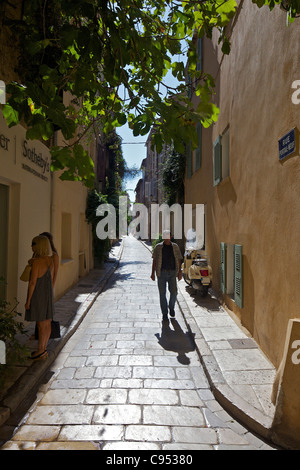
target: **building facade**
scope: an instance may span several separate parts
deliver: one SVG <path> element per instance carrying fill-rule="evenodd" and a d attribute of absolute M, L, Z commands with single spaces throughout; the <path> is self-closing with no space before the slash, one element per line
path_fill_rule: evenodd
<path fill-rule="evenodd" d="M 199 148 L 188 154 L 185 184 L 185 204 L 205 204 L 205 249 L 213 269 L 213 287 L 224 303 L 254 338 L 274 365 L 278 367 L 282 359 L 288 322 L 290 318 L 299 318 L 300 293 L 298 287 L 299 270 L 300 198 L 299 180 L 300 172 L 299 143 L 300 115 L 300 104 L 295 104 L 295 81 L 300 80 L 300 19 L 287 28 L 285 13 L 278 7 L 271 13 L 267 7 L 260 9 L 250 2 L 239 1 L 236 16 L 228 27 L 231 43 L 231 53 L 227 56 L 222 54 L 216 32 L 211 40 L 204 38 L 198 48 L 203 69 L 214 77 L 216 82 L 215 102 L 220 109 L 219 119 L 210 129 L 203 129 L 199 123 Z M 197 102 L 197 98 L 192 94 L 191 99 Z"/>
<path fill-rule="evenodd" d="M 93 260 L 91 230 L 85 219 L 87 189 L 80 183 L 59 180 L 59 173 L 52 173 L 50 168 L 51 160 L 49 148 L 39 141 L 26 140 L 26 131 L 20 124 L 9 129 L 1 113 L 0 120 L 0 222 L 1 226 L 0 237 L 0 277 L 5 278 L 6 284 L 1 283 L 1 297 L 13 303 L 16 298 L 19 303 L 19 309 L 22 314 L 22 307 L 25 303 L 27 292 L 27 283 L 20 281 L 20 275 L 32 255 L 31 242 L 33 237 L 45 231 L 52 233 L 55 245 L 59 253 L 60 263 L 57 280 L 55 287 L 55 299 L 59 298 L 82 277 L 86 275 L 93 266 Z"/>
<path fill-rule="evenodd" d="M 174 215 L 172 210 L 169 217 L 168 211 L 164 211 L 163 205 L 166 204 L 166 196 L 163 181 L 163 174 L 164 164 L 168 155 L 169 148 L 167 144 L 164 144 L 161 152 L 157 152 L 156 147 L 152 148 L 152 141 L 153 129 L 151 129 L 146 142 L 146 155 L 141 164 L 142 177 L 138 182 L 135 189 L 136 195 L 136 203 L 141 203 L 147 208 L 148 226 L 148 239 L 157 238 L 162 232 L 164 225 L 170 224 L 171 231 L 174 231 Z M 154 207 L 158 207 L 159 211 L 159 219 L 155 226 L 157 228 L 153 228 L 151 216 L 155 218 L 156 210 Z M 164 212 L 166 217 L 163 222 Z"/>
<path fill-rule="evenodd" d="M 26 140 L 25 129 L 21 126 L 9 129 L 6 125 L 4 118 L 0 114 L 0 139 L 2 143 L 0 147 L 0 207 L 1 233 L 0 245 L 1 249 L 0 264 L 0 276 L 6 280 L 6 286 L 1 282 L 1 298 L 6 298 L 11 301 L 15 298 L 24 300 L 26 288 L 19 279 L 20 275 L 32 253 L 31 246 L 32 237 L 44 231 L 50 231 L 51 211 L 51 186 L 50 157 L 49 150 L 39 142 Z"/>

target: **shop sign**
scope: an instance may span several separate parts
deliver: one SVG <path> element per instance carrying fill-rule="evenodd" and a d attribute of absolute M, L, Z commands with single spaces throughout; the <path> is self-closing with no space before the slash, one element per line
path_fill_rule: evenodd
<path fill-rule="evenodd" d="M 278 140 L 279 154 L 279 160 L 281 160 L 289 156 L 295 152 L 296 150 L 296 129 L 292 129 L 291 131 L 286 134 L 280 139 Z"/>
<path fill-rule="evenodd" d="M 38 152 L 35 147 L 29 147 L 28 143 L 25 139 L 22 146 L 23 152 L 23 157 L 27 159 L 30 162 L 34 164 L 36 168 L 33 168 L 25 163 L 22 164 L 22 168 L 40 178 L 48 182 L 48 178 L 44 173 L 48 174 L 50 171 L 50 164 L 48 156 L 44 158 L 42 152 Z"/>
<path fill-rule="evenodd" d="M 48 149 L 42 144 L 36 140 L 27 141 L 24 137 L 25 131 L 21 126 L 17 126 L 17 130 L 13 135 L 9 130 L 7 131 L 1 127 L 2 122 L 0 120 L 0 154 L 10 154 L 14 155 L 14 162 L 16 165 L 19 161 L 22 168 L 37 177 L 47 182 L 49 180 L 51 160 L 50 158 Z M 19 160 L 19 155 L 21 160 Z"/>

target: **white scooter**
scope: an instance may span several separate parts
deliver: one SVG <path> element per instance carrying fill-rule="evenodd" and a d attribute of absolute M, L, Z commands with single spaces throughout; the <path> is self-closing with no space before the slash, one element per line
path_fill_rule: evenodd
<path fill-rule="evenodd" d="M 201 296 L 205 297 L 212 282 L 212 271 L 211 267 L 208 263 L 207 257 L 202 253 L 203 250 L 199 248 L 200 245 L 197 239 L 196 232 L 191 228 L 187 233 L 186 248 L 184 256 L 184 261 L 182 265 L 182 271 L 183 277 L 186 283 L 192 287 L 197 291 L 199 291 Z"/>

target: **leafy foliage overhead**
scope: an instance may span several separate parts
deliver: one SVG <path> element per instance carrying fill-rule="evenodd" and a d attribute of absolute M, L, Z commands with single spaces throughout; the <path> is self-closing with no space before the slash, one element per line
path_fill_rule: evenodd
<path fill-rule="evenodd" d="M 89 186 L 93 180 L 93 164 L 80 139 L 97 125 L 105 133 L 128 122 L 135 136 L 148 134 L 151 126 L 155 126 L 154 143 L 160 151 L 163 142 L 173 143 L 176 151 L 183 151 L 183 142 L 198 143 L 194 123 L 201 121 L 206 127 L 217 119 L 218 110 L 211 101 L 214 85 L 212 77 L 198 69 L 196 49 L 192 37 L 211 37 L 214 29 L 219 31 L 223 53 L 230 53 L 230 44 L 224 28 L 235 14 L 237 6 L 236 0 L 191 0 L 185 1 L 157 0 L 28 0 L 3 0 L 10 5 L 18 7 L 22 2 L 22 10 L 18 19 L 6 17 L 5 26 L 13 29 L 20 53 L 19 64 L 20 83 L 12 83 L 6 88 L 10 98 L 2 110 L 10 127 L 22 120 L 28 127 L 27 138 L 48 140 L 58 128 L 66 141 L 65 147 L 55 147 L 51 150 L 53 169 L 63 169 L 62 178 L 83 180 Z M 193 109 L 187 94 L 185 81 L 187 72 L 192 78 L 196 94 L 201 98 L 197 109 Z M 289 19 L 293 19 L 300 11 L 299 0 L 287 0 Z M 175 89 L 165 85 L 165 77 L 169 70 L 178 81 L 178 85 Z M 265 4 L 272 8 L 281 2 L 274 0 L 252 0 L 260 7 Z M 63 98 L 67 91 L 74 99 L 67 105 Z M 184 65 L 187 58 L 188 72 Z"/>

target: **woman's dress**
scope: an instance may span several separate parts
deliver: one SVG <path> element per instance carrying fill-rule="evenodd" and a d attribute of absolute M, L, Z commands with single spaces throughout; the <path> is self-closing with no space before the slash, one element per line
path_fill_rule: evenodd
<path fill-rule="evenodd" d="M 54 313 L 54 297 L 53 292 L 51 271 L 49 266 L 46 272 L 42 277 L 38 278 L 36 284 L 31 300 L 30 305 L 30 309 L 26 310 L 25 317 L 25 321 L 33 321 L 40 322 L 46 320 L 53 319 Z"/>

